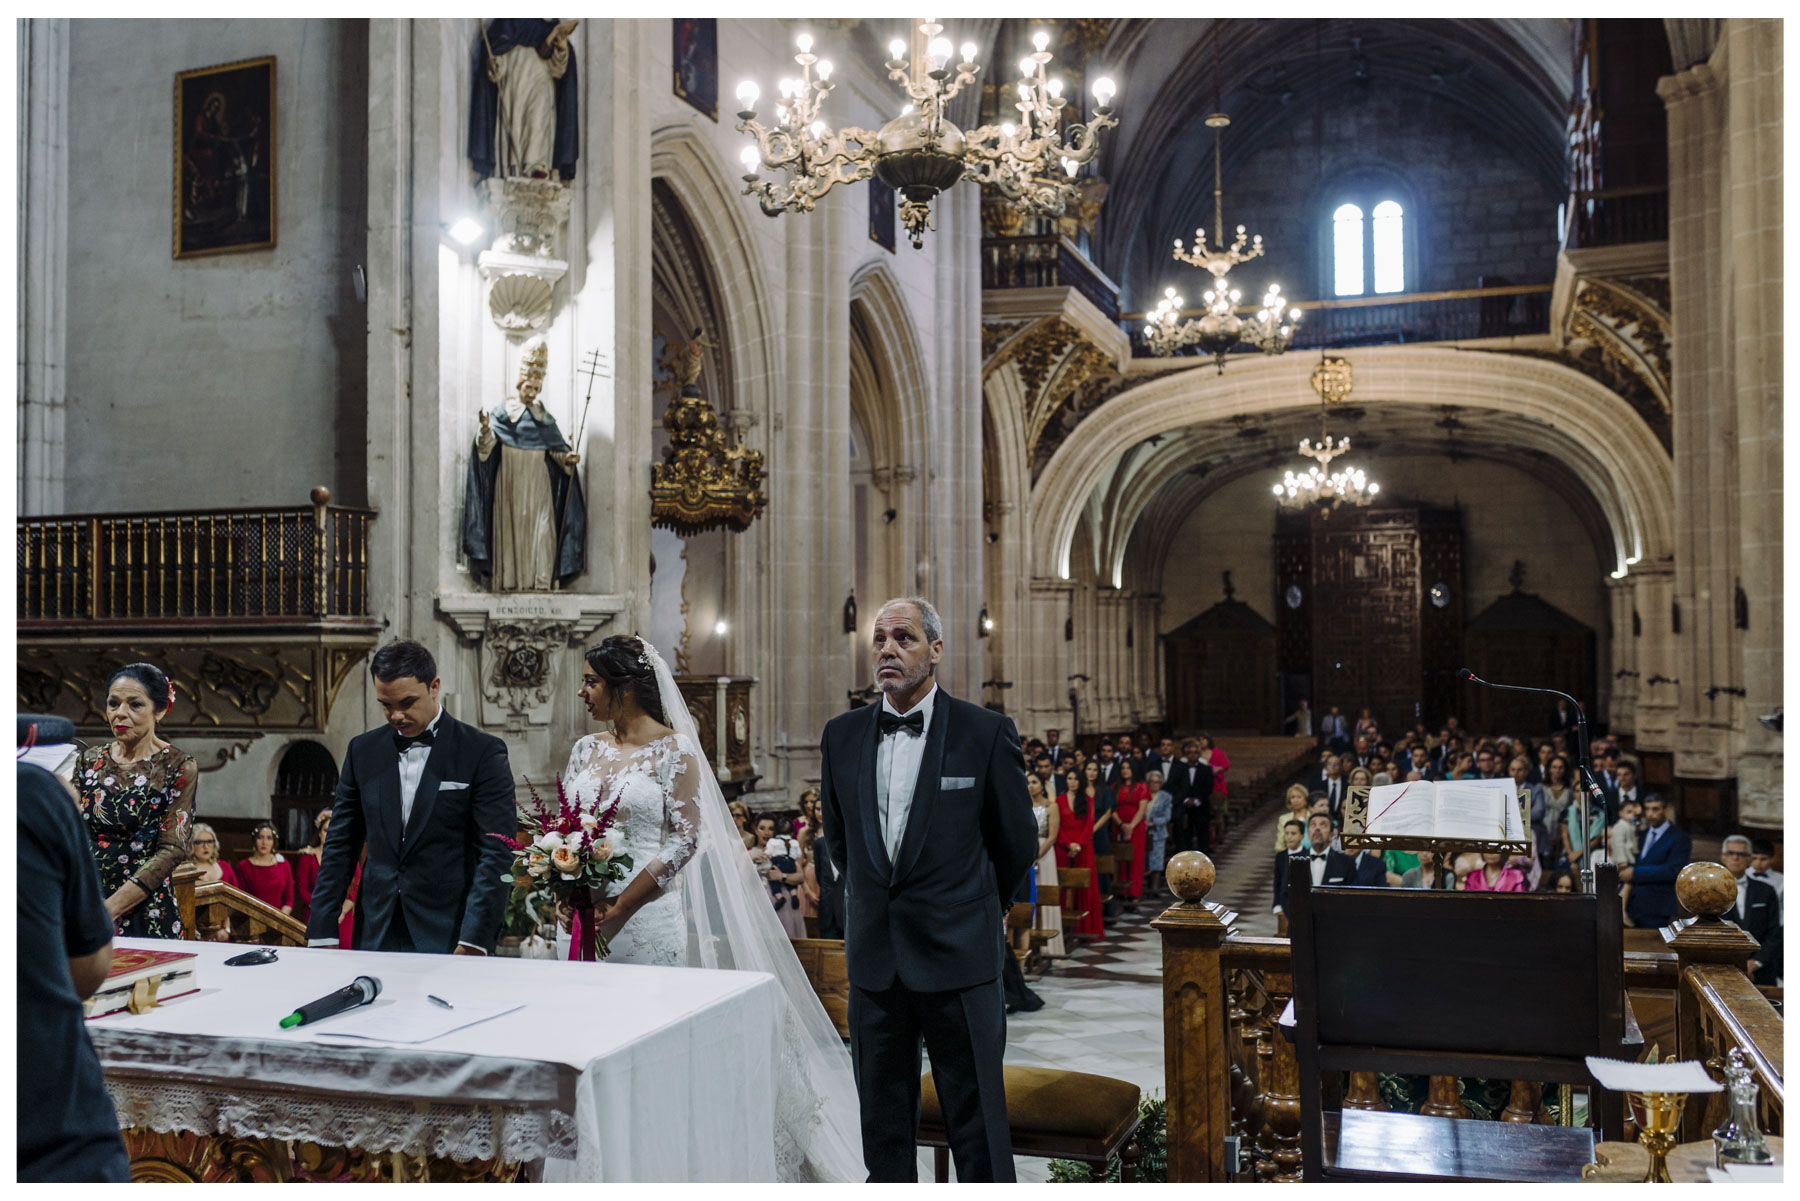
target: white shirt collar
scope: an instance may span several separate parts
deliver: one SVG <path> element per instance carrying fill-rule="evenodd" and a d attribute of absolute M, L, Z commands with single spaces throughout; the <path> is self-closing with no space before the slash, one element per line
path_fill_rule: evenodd
<path fill-rule="evenodd" d="M 432 720 L 427 727 L 426 732 L 435 735 L 435 731 L 443 716 L 444 711 L 440 703 Z"/>
<path fill-rule="evenodd" d="M 882 711 L 899 716 L 906 716 L 913 712 L 922 713 L 926 729 L 930 727 L 935 699 L 939 687 L 934 683 L 932 687 L 907 713 L 903 714 L 894 706 L 890 697 L 884 694 L 882 704 Z"/>

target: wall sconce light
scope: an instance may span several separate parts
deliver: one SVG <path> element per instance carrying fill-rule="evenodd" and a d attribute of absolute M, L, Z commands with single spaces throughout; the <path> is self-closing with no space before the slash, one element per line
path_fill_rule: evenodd
<path fill-rule="evenodd" d="M 891 524 L 897 519 L 897 509 L 890 508 L 884 511 L 883 516 L 886 523 Z"/>
<path fill-rule="evenodd" d="M 858 625 L 857 606 L 853 590 L 847 598 L 843 610 L 843 633 L 852 634 L 857 633 Z"/>
<path fill-rule="evenodd" d="M 982 607 L 978 619 L 978 637 L 983 638 L 988 637 L 994 628 L 994 622 L 986 607 Z"/>
<path fill-rule="evenodd" d="M 480 239 L 484 232 L 484 228 L 479 222 L 468 216 L 463 216 L 452 223 L 442 226 L 446 233 L 454 240 L 464 246 L 471 246 Z"/>
<path fill-rule="evenodd" d="M 715 622 L 713 631 L 716 637 L 724 637 L 728 632 L 728 623 L 722 618 Z"/>
<path fill-rule="evenodd" d="M 986 540 L 990 545 L 998 542 L 1000 535 L 996 532 L 991 531 L 986 534 Z"/>

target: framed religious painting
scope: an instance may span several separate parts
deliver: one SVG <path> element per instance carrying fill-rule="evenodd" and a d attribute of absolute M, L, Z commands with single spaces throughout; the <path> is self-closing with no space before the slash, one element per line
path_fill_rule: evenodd
<path fill-rule="evenodd" d="M 718 71 L 717 20 L 712 18 L 675 18 L 673 22 L 673 93 L 716 122 L 718 118 Z"/>
<path fill-rule="evenodd" d="M 269 56 L 177 73 L 175 87 L 173 257 L 177 259 L 269 248 L 276 245 L 276 58 Z"/>
<path fill-rule="evenodd" d="M 896 251 L 897 224 L 896 217 L 896 190 L 878 178 L 872 177 L 867 182 L 869 197 L 869 231 L 871 239 L 891 253 Z"/>

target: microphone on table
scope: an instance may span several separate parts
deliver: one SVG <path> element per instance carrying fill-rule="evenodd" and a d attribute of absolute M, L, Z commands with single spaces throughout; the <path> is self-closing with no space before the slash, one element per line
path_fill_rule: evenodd
<path fill-rule="evenodd" d="M 301 1007 L 279 1021 L 282 1029 L 316 1022 L 371 1002 L 379 995 L 382 986 L 379 979 L 369 976 L 359 976 L 351 984 Z"/>

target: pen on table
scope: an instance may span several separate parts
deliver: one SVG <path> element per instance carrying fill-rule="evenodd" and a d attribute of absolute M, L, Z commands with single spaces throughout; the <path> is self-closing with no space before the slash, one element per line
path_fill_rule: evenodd
<path fill-rule="evenodd" d="M 454 1007 L 451 1003 L 435 995 L 428 995 L 426 1000 L 444 1009 L 453 1009 Z"/>

